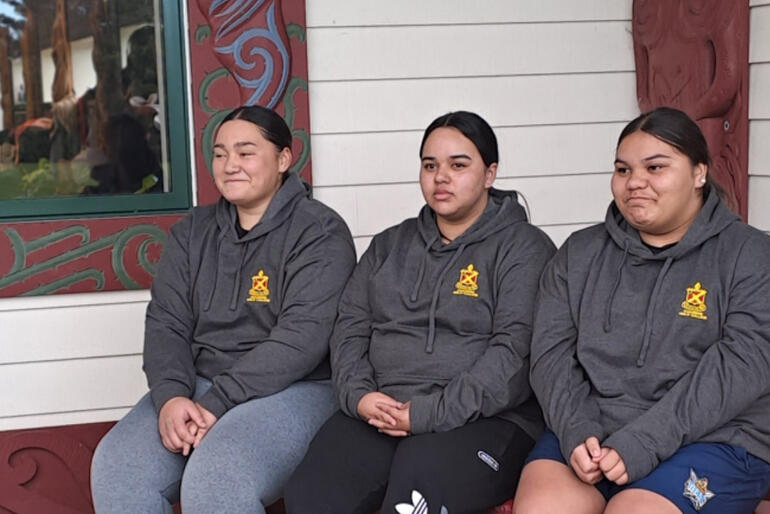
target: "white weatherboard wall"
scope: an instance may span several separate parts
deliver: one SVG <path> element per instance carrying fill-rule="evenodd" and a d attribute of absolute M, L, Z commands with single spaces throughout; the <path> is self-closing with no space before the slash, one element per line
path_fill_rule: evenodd
<path fill-rule="evenodd" d="M 464 0 L 388 0 L 312 0 L 307 7 L 313 169 L 316 197 L 338 210 L 350 225 L 360 254 L 374 234 L 416 213 L 422 204 L 418 182 L 418 148 L 424 127 L 435 117 L 452 109 L 476 110 L 493 125 L 499 138 L 501 158 L 498 186 L 518 189 L 527 196 L 533 220 L 560 244 L 571 231 L 601 220 L 610 198 L 609 183 L 615 140 L 623 125 L 637 114 L 630 20 L 632 0 L 489 0 L 475 3 Z M 146 391 L 141 362 L 144 311 L 149 295 L 144 291 L 0 299 L 0 430 L 117 419 Z M 763 168 L 770 181 L 770 165 Z"/>
<path fill-rule="evenodd" d="M 768 142 L 770 138 L 770 0 L 751 0 L 750 53 L 749 116 L 750 120 L 749 167 L 749 223 L 765 231 L 770 232 L 770 146 Z"/>

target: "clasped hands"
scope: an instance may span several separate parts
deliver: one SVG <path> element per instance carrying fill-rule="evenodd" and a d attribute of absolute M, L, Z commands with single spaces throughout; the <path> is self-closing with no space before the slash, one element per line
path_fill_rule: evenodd
<path fill-rule="evenodd" d="M 364 395 L 360 400 L 357 406 L 358 414 L 371 425 L 377 428 L 379 432 L 395 437 L 404 437 L 410 435 L 411 428 L 409 412 L 410 402 L 402 403 L 381 392 L 371 392 Z"/>
<path fill-rule="evenodd" d="M 165 403 L 159 412 L 158 423 L 162 443 L 170 452 L 181 453 L 185 456 L 189 455 L 192 448 L 197 448 L 203 438 L 217 420 L 216 416 L 199 404 L 185 397 L 179 396 L 172 398 Z"/>
<path fill-rule="evenodd" d="M 595 484 L 605 477 L 618 485 L 625 485 L 628 481 L 628 476 L 625 464 L 622 458 L 615 449 L 600 446 L 599 440 L 592 436 L 587 439 L 573 450 L 570 457 L 570 463 L 571 467 L 580 480 L 588 484 Z"/>

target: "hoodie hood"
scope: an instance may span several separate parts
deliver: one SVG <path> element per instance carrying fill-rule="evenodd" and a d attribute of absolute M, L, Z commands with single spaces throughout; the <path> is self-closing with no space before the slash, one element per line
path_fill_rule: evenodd
<path fill-rule="evenodd" d="M 270 202 L 260 221 L 246 233 L 243 237 L 239 237 L 235 227 L 238 219 L 237 207 L 221 196 L 215 207 L 216 220 L 219 230 L 215 252 L 217 260 L 214 278 L 215 287 L 211 289 L 211 293 L 203 307 L 203 311 L 208 311 L 211 307 L 217 282 L 219 278 L 219 260 L 222 253 L 222 244 L 228 244 L 235 245 L 240 255 L 240 263 L 236 269 L 233 291 L 229 305 L 230 310 L 235 310 L 240 296 L 241 273 L 246 255 L 248 244 L 278 227 L 291 217 L 295 204 L 302 199 L 310 197 L 310 186 L 303 181 L 296 173 L 288 173 L 285 180 Z"/>
<path fill-rule="evenodd" d="M 669 269 L 674 261 L 701 247 L 705 241 L 719 234 L 731 224 L 740 221 L 739 217 L 728 208 L 713 188 L 705 189 L 706 198 L 702 207 L 692 224 L 680 241 L 665 250 L 655 253 L 644 244 L 637 229 L 633 228 L 624 218 L 613 201 L 608 208 L 605 220 L 605 227 L 614 243 L 623 250 L 623 256 L 618 267 L 617 274 L 606 305 L 605 314 L 604 331 L 609 332 L 612 327 L 612 307 L 622 276 L 624 267 L 628 265 L 628 255 L 634 256 L 636 261 L 662 261 L 648 306 L 645 321 L 643 340 L 637 360 L 637 366 L 644 366 L 649 347 L 653 326 L 652 319 L 661 286 Z"/>
<path fill-rule="evenodd" d="M 433 209 L 426 204 L 421 210 L 417 220 L 417 227 L 424 244 L 422 255 L 416 281 L 410 295 L 410 301 L 413 303 L 417 301 L 431 253 L 454 253 L 447 262 L 434 285 L 429 312 L 429 320 L 425 351 L 432 354 L 436 331 L 436 309 L 441 288 L 446 273 L 454 264 L 468 245 L 482 241 L 494 233 L 501 231 L 516 223 L 527 222 L 527 216 L 522 206 L 518 203 L 516 191 L 506 191 L 490 188 L 488 204 L 479 218 L 462 234 L 447 244 L 443 245 Z"/>

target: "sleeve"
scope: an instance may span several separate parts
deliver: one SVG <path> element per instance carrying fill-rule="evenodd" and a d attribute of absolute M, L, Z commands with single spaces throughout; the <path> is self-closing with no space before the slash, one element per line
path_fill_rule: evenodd
<path fill-rule="evenodd" d="M 545 235 L 538 231 L 530 236 L 520 245 L 515 245 L 499 267 L 496 278 L 497 296 L 494 309 L 492 333 L 485 351 L 471 367 L 448 382 L 442 391 L 412 397 L 410 405 L 410 420 L 412 433 L 443 432 L 462 426 L 481 417 L 490 417 L 521 404 L 533 395 L 529 383 L 529 360 L 535 297 L 541 272 L 554 252 L 554 246 Z"/>
<path fill-rule="evenodd" d="M 194 390 L 196 373 L 190 345 L 194 323 L 194 316 L 191 303 L 188 244 L 193 215 L 189 215 L 178 223 L 172 226 L 164 248 L 158 269 L 151 288 L 151 300 L 147 306 L 143 355 L 143 368 L 147 378 L 152 401 L 157 411 L 170 399 L 177 396 L 192 397 Z"/>
<path fill-rule="evenodd" d="M 717 341 L 704 352 L 694 369 L 683 375 L 655 405 L 635 420 L 609 436 L 602 444 L 616 449 L 625 462 L 630 481 L 644 477 L 661 462 L 673 454 L 683 445 L 695 442 L 709 433 L 721 427 L 747 409 L 761 396 L 770 392 L 770 317 L 770 268 L 767 264 L 767 257 L 770 253 L 770 244 L 764 244 L 761 250 L 756 246 L 741 252 L 735 267 L 736 273 L 730 293 L 721 339 Z"/>
<path fill-rule="evenodd" d="M 577 342 L 578 330 L 570 308 L 568 270 L 567 270 L 569 240 L 560 249 L 545 269 L 540 282 L 532 342 L 530 379 L 533 390 L 542 408 L 547 425 L 556 435 L 559 440 L 562 454 L 568 462 L 574 448 L 591 436 L 595 436 L 601 441 L 606 435 L 599 421 L 600 411 L 598 403 L 590 395 L 592 387 L 577 359 Z"/>
<path fill-rule="evenodd" d="M 311 373 L 328 354 L 328 340 L 334 324 L 339 297 L 355 263 L 355 251 L 350 233 L 341 220 L 336 220 L 330 225 L 317 230 L 306 230 L 285 267 L 286 280 L 280 315 L 269 335 L 241 357 L 227 370 L 212 378 L 212 387 L 200 398 L 199 403 L 218 417 L 236 405 L 257 397 L 263 397 L 280 391 Z"/>
<path fill-rule="evenodd" d="M 340 301 L 337 322 L 330 342 L 331 362 L 333 383 L 342 411 L 351 417 L 359 418 L 357 407 L 361 398 L 366 394 L 377 390 L 373 368 L 368 357 L 369 345 L 371 336 L 372 316 L 368 298 L 368 290 L 369 278 L 372 274 L 376 240 L 375 239 L 356 267 L 345 289 Z"/>

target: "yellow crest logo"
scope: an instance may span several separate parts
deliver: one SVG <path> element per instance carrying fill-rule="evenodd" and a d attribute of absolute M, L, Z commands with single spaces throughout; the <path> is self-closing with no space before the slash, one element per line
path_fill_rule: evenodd
<path fill-rule="evenodd" d="M 686 288 L 685 300 L 680 304 L 683 310 L 679 312 L 679 315 L 703 320 L 708 320 L 707 316 L 704 314 L 707 308 L 706 301 L 707 290 L 703 288 L 699 281 L 692 286 Z"/>
<path fill-rule="evenodd" d="M 249 292 L 249 296 L 246 301 L 249 302 L 260 302 L 267 303 L 271 300 L 269 298 L 270 292 L 268 286 L 269 277 L 268 277 L 261 268 L 256 275 L 252 276 L 252 286 Z"/>
<path fill-rule="evenodd" d="M 473 297 L 478 297 L 477 291 L 478 289 L 478 280 L 479 272 L 475 269 L 472 263 L 467 266 L 467 268 L 461 269 L 459 281 L 455 285 L 456 288 L 453 294 L 458 295 L 463 295 Z"/>

